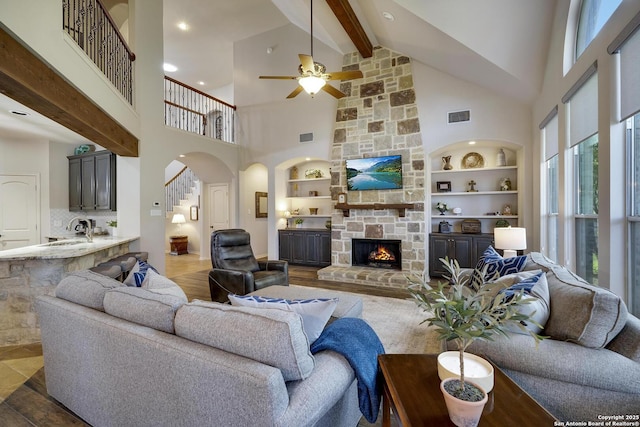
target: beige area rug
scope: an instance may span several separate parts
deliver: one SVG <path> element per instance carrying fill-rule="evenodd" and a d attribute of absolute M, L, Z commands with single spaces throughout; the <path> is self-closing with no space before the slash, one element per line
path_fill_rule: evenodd
<path fill-rule="evenodd" d="M 423 354 L 437 354 L 441 352 L 441 344 L 432 329 L 425 324 L 419 323 L 429 315 L 424 312 L 410 299 L 406 300 L 401 299 L 333 291 L 330 293 L 343 294 L 360 297 L 363 302 L 363 317 L 376 332 L 384 346 L 386 353 Z"/>

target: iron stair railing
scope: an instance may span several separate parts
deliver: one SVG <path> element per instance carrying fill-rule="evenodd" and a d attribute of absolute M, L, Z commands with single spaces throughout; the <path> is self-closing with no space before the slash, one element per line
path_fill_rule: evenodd
<path fill-rule="evenodd" d="M 120 31 L 101 0 L 62 0 L 62 6 L 63 28 L 84 51 L 129 103 L 133 105 L 133 63 L 135 59 L 135 55 L 130 49 Z"/>

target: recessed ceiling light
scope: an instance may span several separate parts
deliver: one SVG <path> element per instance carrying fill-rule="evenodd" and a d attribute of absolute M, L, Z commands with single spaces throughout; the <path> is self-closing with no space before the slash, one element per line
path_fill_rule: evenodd
<path fill-rule="evenodd" d="M 183 154 L 180 154 L 179 156 L 180 158 L 184 158 L 187 156 Z"/>
<path fill-rule="evenodd" d="M 389 12 L 385 11 L 381 13 L 383 14 L 382 15 L 386 20 L 390 21 L 394 21 L 395 19 L 394 15 Z"/>
<path fill-rule="evenodd" d="M 177 71 L 178 68 L 174 65 L 169 63 L 164 63 L 163 66 L 164 71 L 169 72 L 173 72 Z"/>
<path fill-rule="evenodd" d="M 467 144 L 471 145 L 475 145 L 476 143 L 476 141 L 469 141 L 469 143 Z"/>
<path fill-rule="evenodd" d="M 29 113 L 22 111 L 14 110 L 10 110 L 11 113 L 15 115 L 24 116 L 28 116 L 29 114 Z"/>
<path fill-rule="evenodd" d="M 205 85 L 205 82 L 203 81 L 198 81 L 198 85 L 202 85 L 201 86 Z"/>
<path fill-rule="evenodd" d="M 189 28 L 188 24 L 186 22 L 182 21 L 177 24 L 178 28 L 184 31 L 187 31 Z"/>

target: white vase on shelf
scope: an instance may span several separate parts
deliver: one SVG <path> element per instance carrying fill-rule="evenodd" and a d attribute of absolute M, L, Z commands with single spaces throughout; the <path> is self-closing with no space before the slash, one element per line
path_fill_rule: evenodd
<path fill-rule="evenodd" d="M 496 162 L 496 166 L 501 167 L 507 166 L 506 165 L 506 156 L 504 150 L 501 148 L 500 148 L 497 155 Z"/>

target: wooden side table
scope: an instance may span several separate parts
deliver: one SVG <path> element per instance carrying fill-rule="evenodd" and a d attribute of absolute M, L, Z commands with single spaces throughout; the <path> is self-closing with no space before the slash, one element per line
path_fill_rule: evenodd
<path fill-rule="evenodd" d="M 452 426 L 444 400 L 440 390 L 440 381 L 437 371 L 437 355 L 407 354 L 385 354 L 378 357 L 384 380 L 383 395 L 383 427 L 390 426 L 391 409 L 403 427 L 416 426 Z M 555 418 L 541 406 L 496 366 L 494 364 L 494 388 L 489 394 L 479 425 L 483 427 L 526 426 L 537 427 L 554 425 Z"/>
<path fill-rule="evenodd" d="M 188 253 L 188 236 L 170 236 L 170 246 L 171 250 L 170 255 L 180 255 Z"/>

